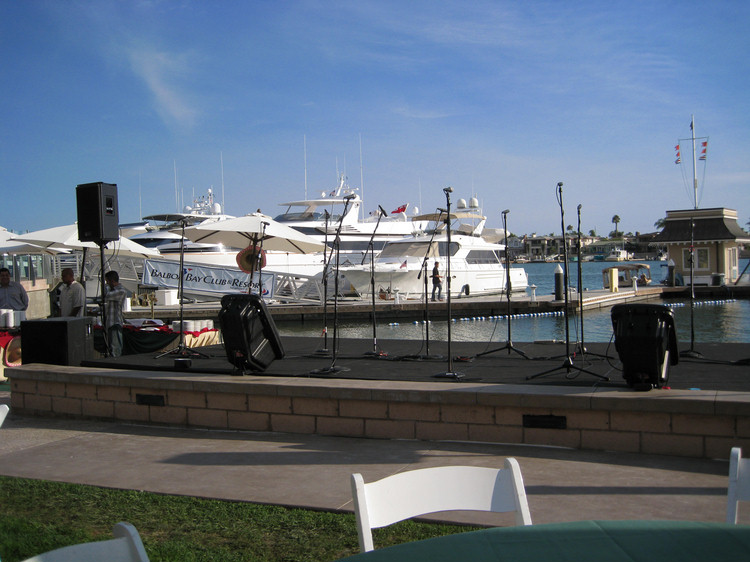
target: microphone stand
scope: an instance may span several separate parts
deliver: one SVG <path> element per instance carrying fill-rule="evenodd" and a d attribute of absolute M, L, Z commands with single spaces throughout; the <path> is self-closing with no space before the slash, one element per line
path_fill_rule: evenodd
<path fill-rule="evenodd" d="M 327 312 L 328 277 L 329 265 L 329 261 L 333 254 L 333 248 L 327 256 L 328 248 L 328 223 L 330 216 L 328 210 L 324 210 L 324 217 L 325 220 L 324 225 L 325 232 L 323 258 L 324 267 L 322 280 L 323 282 L 323 328 L 324 344 L 323 348 L 316 350 L 316 355 L 328 355 L 328 349 L 327 345 L 328 341 Z"/>
<path fill-rule="evenodd" d="M 446 196 L 447 217 L 445 222 L 447 231 L 447 246 L 446 250 L 447 262 L 447 328 L 448 350 L 448 371 L 433 375 L 434 377 L 443 378 L 452 378 L 458 381 L 464 378 L 464 374 L 455 371 L 453 367 L 453 358 L 451 350 L 451 342 L 452 344 L 451 332 L 451 234 L 450 193 L 454 190 L 451 186 L 443 189 Z"/>
<path fill-rule="evenodd" d="M 374 237 L 382 217 L 387 216 L 387 214 L 381 206 L 378 206 L 378 216 L 376 224 L 369 241 L 368 247 L 370 254 L 370 275 L 372 316 L 373 350 L 364 353 L 365 356 L 378 357 L 384 357 L 388 354 L 378 350 L 377 339 L 376 316 L 375 284 L 374 277 Z M 363 265 L 367 255 L 366 252 L 362 259 L 361 265 Z"/>
<path fill-rule="evenodd" d="M 690 349 L 684 351 L 679 354 L 681 357 L 685 357 L 699 359 L 703 359 L 703 355 L 694 348 L 695 339 L 694 324 L 694 303 L 695 299 L 694 284 L 695 267 L 694 226 L 694 217 L 691 216 L 690 231 L 691 236 L 690 253 L 689 259 L 690 261 L 690 274 L 691 278 L 690 285 L 690 324 L 691 338 Z"/>
<path fill-rule="evenodd" d="M 608 377 L 598 374 L 578 366 L 574 364 L 570 351 L 569 316 L 569 298 L 568 275 L 568 261 L 566 233 L 565 227 L 562 182 L 557 183 L 558 193 L 558 201 L 561 212 L 561 225 L 563 241 L 564 277 L 564 316 L 566 340 L 566 352 L 565 359 L 562 365 L 535 375 L 527 377 L 527 381 L 533 379 L 551 374 L 558 370 L 565 369 L 567 376 L 570 376 L 571 371 L 576 371 L 579 373 L 586 373 L 604 380 L 609 380 Z"/>
<path fill-rule="evenodd" d="M 336 262 L 335 261 L 334 296 L 334 324 L 331 356 L 332 360 L 330 366 L 326 368 L 316 369 L 309 372 L 312 374 L 324 374 L 350 370 L 347 368 L 335 365 L 337 357 L 338 347 L 338 307 L 339 285 L 340 251 L 340 235 L 343 224 L 343 220 L 346 215 L 350 201 L 356 196 L 352 194 L 344 197 L 345 201 L 344 209 L 341 216 L 337 227 L 335 241 L 334 239 Z"/>
<path fill-rule="evenodd" d="M 445 211 L 438 208 L 439 214 L 436 222 L 436 227 L 432 232 L 427 248 L 423 257 L 419 273 L 417 277 L 419 279 L 423 277 L 424 314 L 425 336 L 425 340 L 424 344 L 425 350 L 425 355 L 410 355 L 404 356 L 404 359 L 411 360 L 419 360 L 432 359 L 439 360 L 444 357 L 440 355 L 430 355 L 429 348 L 429 326 L 430 322 L 429 317 L 429 302 L 428 283 L 429 279 L 428 272 L 428 263 L 431 251 L 433 247 L 435 236 L 437 232 L 437 225 L 440 223 L 442 215 Z"/>
<path fill-rule="evenodd" d="M 185 230 L 186 218 L 180 219 L 181 229 L 180 258 L 179 264 L 180 272 L 178 283 L 179 311 L 180 317 L 180 328 L 179 343 L 177 347 L 171 350 L 160 354 L 155 357 L 157 359 L 169 355 L 178 355 L 182 358 L 195 357 L 209 358 L 209 356 L 186 346 L 184 332 L 185 332 L 184 321 L 184 250 Z"/>
<path fill-rule="evenodd" d="M 507 304 L 507 340 L 505 345 L 496 349 L 483 352 L 476 355 L 478 357 L 497 352 L 507 348 L 509 356 L 514 351 L 526 359 L 530 359 L 530 357 L 520 350 L 513 346 L 511 335 L 511 292 L 510 269 L 510 265 L 508 245 L 507 216 L 509 210 L 502 211 L 503 225 L 505 236 L 505 258 L 506 280 L 506 284 L 505 288 Z"/>
<path fill-rule="evenodd" d="M 577 237 L 577 262 L 578 284 L 578 306 L 580 318 L 580 342 L 577 343 L 574 353 L 578 352 L 582 355 L 591 355 L 602 358 L 607 358 L 607 356 L 587 351 L 585 346 L 584 329 L 584 315 L 583 298 L 582 275 L 582 256 L 581 233 L 581 212 L 582 206 L 580 203 L 577 207 L 578 232 Z"/>

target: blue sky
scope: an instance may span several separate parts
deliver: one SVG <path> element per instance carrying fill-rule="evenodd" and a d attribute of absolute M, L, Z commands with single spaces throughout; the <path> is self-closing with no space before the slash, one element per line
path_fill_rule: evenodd
<path fill-rule="evenodd" d="M 406 201 L 428 212 L 445 205 L 444 186 L 454 187 L 453 200 L 478 196 L 490 226 L 501 226 L 500 210 L 509 209 L 509 229 L 520 234 L 560 232 L 560 210 L 555 197 L 557 182 L 562 181 L 566 224 L 575 224 L 576 205 L 582 204 L 582 229 L 607 234 L 617 213 L 622 231 L 649 231 L 666 210 L 692 207 L 690 143 L 683 143 L 683 168 L 674 164 L 676 140 L 690 137 L 690 115 L 695 114 L 697 135 L 710 137 L 705 171 L 699 165 L 700 207 L 726 206 L 738 210 L 743 227 L 750 217 L 750 3 L 743 1 L 586 2 L 434 1 L 72 1 L 0 0 L 0 187 L 5 204 L 0 208 L 0 226 L 22 232 L 76 221 L 75 185 L 95 181 L 118 183 L 121 222 L 137 220 L 140 215 L 176 211 L 174 167 L 186 203 L 212 186 L 220 199 L 223 168 L 226 211 L 237 216 L 258 209 L 275 216 L 281 202 L 304 197 L 306 152 L 308 195 L 332 189 L 339 171 L 346 173 L 352 186 L 364 185 L 365 207 L 393 209 Z"/>

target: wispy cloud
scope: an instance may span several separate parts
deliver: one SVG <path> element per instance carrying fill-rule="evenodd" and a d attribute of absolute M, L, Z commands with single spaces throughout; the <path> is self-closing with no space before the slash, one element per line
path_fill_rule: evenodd
<path fill-rule="evenodd" d="M 189 72 L 188 56 L 184 54 L 175 54 L 143 47 L 136 47 L 129 51 L 128 56 L 132 71 L 146 84 L 154 99 L 155 109 L 165 123 L 169 125 L 175 125 L 191 128 L 194 124 L 199 113 L 181 90 L 177 82 Z"/>

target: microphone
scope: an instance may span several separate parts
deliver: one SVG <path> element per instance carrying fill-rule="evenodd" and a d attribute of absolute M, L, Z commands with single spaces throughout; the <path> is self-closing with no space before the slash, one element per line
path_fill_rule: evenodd
<path fill-rule="evenodd" d="M 447 195 L 447 193 L 451 193 L 453 192 L 453 188 L 449 186 L 449 187 L 443 189 L 443 190 Z"/>
<path fill-rule="evenodd" d="M 511 211 L 508 209 L 504 210 L 502 212 L 503 215 L 506 215 Z"/>
<path fill-rule="evenodd" d="M 384 210 L 382 206 L 378 205 L 378 208 L 383 217 L 387 217 L 388 215 L 386 211 Z"/>

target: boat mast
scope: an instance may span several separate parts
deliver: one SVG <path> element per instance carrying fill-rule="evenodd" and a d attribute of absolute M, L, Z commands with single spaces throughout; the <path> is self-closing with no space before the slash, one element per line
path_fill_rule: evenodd
<path fill-rule="evenodd" d="M 697 173 L 696 158 L 696 140 L 694 119 L 694 115 L 691 115 L 691 130 L 692 152 L 693 176 L 694 202 L 694 208 L 697 209 L 698 207 L 698 195 L 697 197 L 698 189 Z"/>
<path fill-rule="evenodd" d="M 306 148 L 306 135 L 303 135 L 303 139 L 304 161 L 304 198 L 306 201 L 308 197 L 307 194 L 307 171 Z"/>
<path fill-rule="evenodd" d="M 361 188 L 361 192 L 360 197 L 364 203 L 365 198 L 364 193 L 363 167 L 362 150 L 362 137 L 360 132 L 359 137 L 359 141 L 360 163 L 360 174 L 361 178 L 360 181 Z M 362 203 L 360 206 L 360 214 L 361 220 L 364 220 L 364 206 Z"/>
<path fill-rule="evenodd" d="M 224 188 L 224 179 L 223 156 L 223 151 L 220 151 L 221 174 L 222 201 L 221 206 L 221 213 L 225 215 L 225 211 Z"/>

